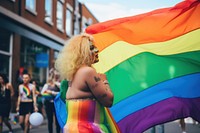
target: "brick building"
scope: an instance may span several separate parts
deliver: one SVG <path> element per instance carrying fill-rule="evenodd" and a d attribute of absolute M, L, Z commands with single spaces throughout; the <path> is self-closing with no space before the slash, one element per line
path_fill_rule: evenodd
<path fill-rule="evenodd" d="M 48 76 L 49 67 L 50 69 L 53 65 L 52 61 L 56 58 L 59 51 L 64 44 L 64 42 L 72 36 L 81 32 L 83 32 L 86 27 L 92 24 L 98 23 L 98 21 L 88 9 L 85 5 L 76 0 L 1 0 L 0 3 L 0 68 L 0 72 L 8 74 L 9 79 L 12 83 L 15 89 L 17 89 L 17 79 L 19 71 L 24 69 L 28 71 L 32 76 L 36 80 L 41 84 L 45 83 Z"/>

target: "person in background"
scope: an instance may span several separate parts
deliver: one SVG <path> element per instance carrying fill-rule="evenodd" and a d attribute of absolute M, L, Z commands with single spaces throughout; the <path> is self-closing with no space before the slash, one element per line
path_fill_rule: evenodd
<path fill-rule="evenodd" d="M 105 107 L 111 107 L 113 103 L 113 99 L 114 97 L 109 85 L 106 75 L 97 73 L 95 69 L 91 65 L 99 61 L 98 56 L 98 49 L 96 48 L 93 36 L 85 33 L 83 34 L 74 36 L 69 40 L 67 44 L 65 44 L 56 61 L 56 68 L 59 72 L 62 79 L 66 79 L 68 82 L 68 87 L 66 95 L 66 103 L 68 115 L 66 124 L 64 127 L 64 133 L 85 132 L 104 132 L 108 133 L 110 132 L 108 124 L 106 121 L 102 121 L 105 119 L 104 111 Z"/>
<path fill-rule="evenodd" d="M 185 119 L 183 118 L 181 119 L 179 120 L 181 121 L 179 121 L 182 132 L 182 133 L 186 133 L 186 128 Z"/>
<path fill-rule="evenodd" d="M 3 123 L 3 121 L 8 128 L 9 129 L 9 133 L 13 132 L 11 125 L 9 121 L 9 116 L 11 108 L 11 97 L 15 96 L 14 95 L 14 91 L 13 87 L 11 83 L 9 83 L 7 76 L 4 74 L 0 73 L 0 133 L 2 133 Z"/>
<path fill-rule="evenodd" d="M 54 80 L 55 84 L 59 87 L 60 87 L 60 81 L 61 83 L 60 78 L 60 74 L 59 73 L 55 68 L 55 60 L 53 60 L 53 66 L 49 71 L 49 78 L 53 80 Z"/>
<path fill-rule="evenodd" d="M 158 131 L 158 133 L 164 133 L 164 124 L 159 124 L 161 125 L 157 125 L 153 127 L 152 127 L 150 131 L 152 132 L 150 133 L 156 133 L 156 128 Z"/>
<path fill-rule="evenodd" d="M 41 90 L 39 86 L 38 87 L 38 82 L 36 80 L 32 80 L 31 82 L 34 86 L 35 84 L 36 90 L 36 98 L 37 96 L 36 100 L 37 98 L 38 112 L 42 114 L 44 118 L 46 117 L 44 108 L 42 98 Z"/>
<path fill-rule="evenodd" d="M 16 77 L 17 85 L 20 86 L 18 85 L 23 84 L 23 75 L 24 73 L 28 73 L 27 69 L 24 67 L 20 67 L 17 72 Z"/>
<path fill-rule="evenodd" d="M 29 119 L 31 113 L 38 111 L 36 99 L 36 90 L 35 85 L 34 85 L 30 83 L 31 79 L 30 74 L 26 73 L 24 73 L 23 76 L 23 84 L 20 84 L 19 87 L 19 92 L 17 104 L 16 111 L 20 112 L 19 113 L 19 123 L 24 132 L 24 133 L 28 133 L 29 131 L 30 126 Z"/>
<path fill-rule="evenodd" d="M 55 96 L 59 93 L 60 90 L 58 85 L 56 83 L 54 79 L 54 78 L 50 77 L 47 82 L 43 87 L 41 93 L 44 99 L 44 102 L 46 114 L 48 121 L 48 129 L 49 133 L 53 133 L 53 120 L 55 119 L 56 128 L 56 132 L 59 133 L 60 133 L 60 128 L 59 124 L 57 120 L 56 114 L 54 106 L 54 100 Z"/>

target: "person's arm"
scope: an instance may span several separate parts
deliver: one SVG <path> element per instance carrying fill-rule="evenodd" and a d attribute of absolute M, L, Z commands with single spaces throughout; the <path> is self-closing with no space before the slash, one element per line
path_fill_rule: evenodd
<path fill-rule="evenodd" d="M 14 91 L 13 87 L 11 83 L 8 83 L 8 88 L 9 88 L 11 93 L 11 97 L 15 96 L 14 95 Z"/>
<path fill-rule="evenodd" d="M 19 85 L 18 90 L 19 94 L 18 92 L 18 97 L 16 110 L 18 112 L 19 111 L 20 103 L 21 99 L 20 90 L 21 85 Z"/>
<path fill-rule="evenodd" d="M 87 77 L 86 82 L 90 89 L 93 94 L 96 98 L 103 106 L 107 107 L 111 107 L 113 103 L 113 99 L 114 97 L 109 85 L 108 81 L 106 79 L 106 75 L 100 75 L 92 68 L 87 68 L 86 75 L 90 75 L 88 76 Z"/>
<path fill-rule="evenodd" d="M 36 88 L 34 84 L 33 87 L 32 91 L 33 95 L 33 99 L 34 111 L 38 111 L 36 97 Z"/>
<path fill-rule="evenodd" d="M 41 92 L 41 94 L 43 94 L 47 91 L 48 87 L 48 84 L 45 84 L 42 89 Z"/>
<path fill-rule="evenodd" d="M 48 90 L 48 84 L 45 84 L 43 88 L 42 89 L 41 94 L 44 94 L 45 92 L 52 95 L 56 96 L 59 92 L 55 92 L 55 91 Z"/>

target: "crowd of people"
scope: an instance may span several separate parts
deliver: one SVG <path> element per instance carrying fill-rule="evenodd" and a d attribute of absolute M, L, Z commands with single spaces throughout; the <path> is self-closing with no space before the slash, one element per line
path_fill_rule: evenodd
<path fill-rule="evenodd" d="M 32 79 L 30 74 L 26 70 L 22 72 L 21 72 L 17 80 L 18 80 L 18 86 L 17 91 L 15 91 L 11 83 L 9 83 L 8 79 L 6 74 L 0 73 L 0 109 L 0 133 L 2 133 L 3 129 L 3 122 L 8 127 L 9 131 L 9 133 L 13 133 L 13 130 L 10 121 L 11 104 L 11 100 L 13 97 L 15 92 L 18 92 L 17 96 L 16 108 L 16 112 L 17 116 L 14 117 L 18 119 L 14 121 L 16 122 L 17 121 L 24 133 L 29 133 L 30 129 L 32 126 L 30 123 L 29 119 L 30 115 L 34 112 L 38 112 L 42 114 L 45 119 L 46 117 L 48 124 L 48 129 L 49 133 L 53 133 L 53 122 L 55 121 L 56 125 L 56 129 L 57 133 L 60 133 L 60 127 L 57 121 L 55 114 L 55 110 L 53 101 L 55 97 L 58 93 L 60 89 L 60 83 L 59 76 L 55 71 L 50 71 L 48 80 L 47 82 L 42 88 L 38 86 L 38 84 L 36 80 Z"/>
<path fill-rule="evenodd" d="M 38 106 L 38 102 L 41 96 L 43 97 L 42 103 L 44 106 L 48 123 L 48 129 L 49 133 L 53 133 L 53 122 L 55 121 L 56 128 L 56 132 L 59 133 L 60 129 L 57 119 L 55 115 L 54 100 L 55 96 L 59 93 L 60 89 L 60 81 L 59 74 L 61 74 L 62 79 L 68 79 L 69 87 L 66 96 L 68 108 L 68 114 L 72 116 L 71 119 L 68 119 L 65 126 L 64 131 L 68 132 L 69 130 L 73 132 L 78 129 L 74 128 L 77 123 L 71 121 L 78 121 L 74 115 L 81 115 L 83 119 L 87 119 L 85 114 L 86 112 L 89 120 L 91 116 L 95 118 L 91 121 L 85 121 L 85 123 L 82 123 L 82 127 L 80 130 L 90 131 L 91 130 L 108 132 L 107 124 L 103 121 L 99 121 L 100 114 L 104 114 L 104 107 L 111 107 L 113 102 L 113 94 L 111 90 L 105 74 L 99 74 L 91 65 L 99 61 L 98 56 L 98 50 L 95 45 L 92 36 L 88 34 L 83 34 L 76 36 L 71 39 L 69 47 L 64 47 L 58 58 L 56 62 L 58 64 L 56 69 L 54 68 L 51 69 L 48 79 L 46 83 L 41 90 L 37 90 L 37 83 L 33 80 L 31 82 L 31 75 L 26 71 L 20 73 L 20 83 L 18 86 L 18 97 L 16 105 L 16 111 L 19 112 L 19 123 L 24 133 L 28 133 L 31 126 L 29 120 L 31 113 L 39 111 L 42 113 L 42 106 Z M 5 92 L 7 101 L 3 101 L 6 102 L 12 103 L 9 101 L 13 94 L 11 95 L 13 89 L 6 81 L 5 87 L 0 87 L 7 91 L 3 91 Z M 91 104 L 94 109 L 93 113 L 88 110 L 87 112 L 84 111 L 77 114 L 72 113 L 76 113 L 70 109 L 77 105 L 77 110 L 87 109 L 87 104 Z M 2 119 L 8 126 L 11 133 L 12 129 L 8 121 L 10 109 L 9 105 L 7 113 Z M 67 54 L 66 56 L 65 52 L 68 53 L 74 52 L 73 56 Z M 63 61 L 63 58 L 67 58 L 67 63 Z M 61 73 L 57 74 L 57 69 Z M 72 64 L 75 67 L 71 67 Z M 2 92 L 2 96 L 5 95 Z M 4 106 L 1 103 L 0 106 Z M 83 51 L 81 53 L 78 51 Z M 76 49 L 72 48 L 76 47 Z M 67 48 L 67 52 L 65 51 Z M 98 126 L 98 124 L 102 126 Z M 2 130 L 2 123 L 1 128 Z M 93 116 L 96 115 L 96 117 Z"/>

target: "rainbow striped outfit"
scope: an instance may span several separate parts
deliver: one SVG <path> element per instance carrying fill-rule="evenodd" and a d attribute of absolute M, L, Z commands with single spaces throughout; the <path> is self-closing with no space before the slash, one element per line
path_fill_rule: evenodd
<path fill-rule="evenodd" d="M 101 105 L 96 100 L 88 99 L 79 99 L 77 100 L 67 100 L 66 103 L 67 108 L 68 116 L 66 124 L 63 129 L 63 132 L 66 133 L 102 133 L 117 132 L 115 133 L 119 132 L 119 129 L 117 129 L 117 126 L 109 112 L 109 110 Z"/>

